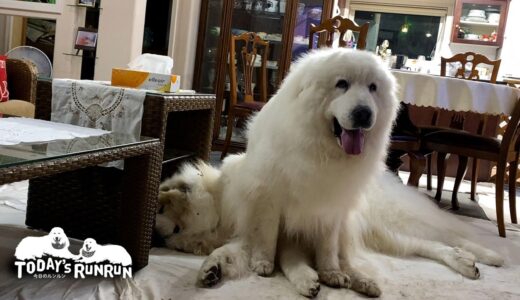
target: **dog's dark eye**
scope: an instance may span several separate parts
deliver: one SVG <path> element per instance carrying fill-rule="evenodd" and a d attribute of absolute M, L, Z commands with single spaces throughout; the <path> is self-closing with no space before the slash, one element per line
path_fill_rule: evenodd
<path fill-rule="evenodd" d="M 336 84 L 336 88 L 344 89 L 345 91 L 348 90 L 349 86 L 349 84 L 346 80 L 342 79 L 340 81 L 339 79 L 337 83 Z"/>
<path fill-rule="evenodd" d="M 177 225 L 176 225 L 173 230 L 173 234 L 176 234 L 180 232 L 180 227 Z"/>
<path fill-rule="evenodd" d="M 372 92 L 378 91 L 377 90 L 377 85 L 373 83 L 372 82 L 369 86 L 369 91 Z"/>
<path fill-rule="evenodd" d="M 183 193 L 188 193 L 190 190 L 189 186 L 186 184 L 181 184 L 178 188 L 179 191 Z"/>
<path fill-rule="evenodd" d="M 159 211 L 158 212 L 159 214 L 163 214 L 164 212 L 164 208 L 165 206 L 164 205 L 160 205 Z"/>

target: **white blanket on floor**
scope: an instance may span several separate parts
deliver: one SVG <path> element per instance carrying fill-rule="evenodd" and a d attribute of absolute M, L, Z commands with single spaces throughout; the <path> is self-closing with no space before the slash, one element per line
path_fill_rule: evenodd
<path fill-rule="evenodd" d="M 10 268 L 15 247 L 22 237 L 29 234 L 27 229 L 0 226 L 0 299 L 177 299 L 305 299 L 297 294 L 288 281 L 279 273 L 273 277 L 265 278 L 252 275 L 242 279 L 226 282 L 210 289 L 196 287 L 195 282 L 197 272 L 204 258 L 160 248 L 152 249 L 149 266 L 134 274 L 134 279 L 127 280 L 117 279 L 38 279 L 28 278 L 18 279 Z M 356 261 L 367 272 L 376 277 L 383 292 L 381 299 L 520 299 L 520 235 L 518 231 L 508 231 L 506 239 L 498 237 L 496 225 L 489 221 L 464 217 L 459 218 L 476 228 L 482 244 L 496 250 L 505 257 L 506 265 L 500 269 L 479 264 L 481 275 L 480 280 L 469 280 L 445 266 L 435 262 L 419 258 L 397 258 L 371 253 L 364 254 L 364 259 Z M 366 299 L 350 290 L 322 287 L 317 299 Z"/>

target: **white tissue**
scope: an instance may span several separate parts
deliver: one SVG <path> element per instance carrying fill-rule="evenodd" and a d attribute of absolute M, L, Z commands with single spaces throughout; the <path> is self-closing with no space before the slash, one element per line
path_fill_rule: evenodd
<path fill-rule="evenodd" d="M 154 73 L 162 74 L 166 74 L 170 75 L 172 71 L 174 61 L 171 57 L 146 53 L 139 56 L 133 60 L 128 64 L 129 69 Z"/>

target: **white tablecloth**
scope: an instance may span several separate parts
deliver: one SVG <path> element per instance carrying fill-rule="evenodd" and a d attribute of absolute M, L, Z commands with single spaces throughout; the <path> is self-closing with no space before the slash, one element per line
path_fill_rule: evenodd
<path fill-rule="evenodd" d="M 129 89 L 105 85 L 95 82 L 82 80 L 54 79 L 52 89 L 52 106 L 51 121 L 107 130 L 114 132 L 127 134 L 134 137 L 136 140 L 140 137 L 142 116 L 143 112 L 143 105 L 146 94 L 145 90 Z"/>
<path fill-rule="evenodd" d="M 68 140 L 80 137 L 100 136 L 109 133 L 108 131 L 77 126 L 34 119 L 24 118 L 0 118 L 0 145 L 12 145 L 24 143 L 46 142 L 56 140 Z"/>
<path fill-rule="evenodd" d="M 393 75 L 396 77 L 398 85 L 398 99 L 406 103 L 421 106 L 426 106 L 437 107 L 457 111 L 470 111 L 479 113 L 496 114 L 504 114 L 509 115 L 520 96 L 520 90 L 504 85 L 492 84 L 484 82 L 437 76 L 411 72 L 392 70 Z"/>

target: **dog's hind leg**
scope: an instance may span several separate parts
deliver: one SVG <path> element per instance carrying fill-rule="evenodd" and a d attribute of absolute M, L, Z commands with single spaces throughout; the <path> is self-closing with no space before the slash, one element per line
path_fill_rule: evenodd
<path fill-rule="evenodd" d="M 311 262 L 308 254 L 293 242 L 287 240 L 279 241 L 279 261 L 280 267 L 286 277 L 295 287 L 300 294 L 307 297 L 315 297 L 318 293 L 320 289 L 319 277 L 316 271 L 311 266 Z"/>
<path fill-rule="evenodd" d="M 365 236 L 365 242 L 370 246 L 384 253 L 401 256 L 418 256 L 431 259 L 443 263 L 459 273 L 471 279 L 478 279 L 480 276 L 479 270 L 475 265 L 476 257 L 471 253 L 458 247 L 452 247 L 437 241 L 422 239 L 411 236 L 407 236 L 396 232 L 390 232 L 389 230 L 373 228 L 370 233 Z"/>
<path fill-rule="evenodd" d="M 247 253 L 244 249 L 242 241 L 235 240 L 228 243 L 219 248 L 215 249 L 204 261 L 198 273 L 197 280 L 198 284 L 204 287 L 209 287 L 213 286 L 219 282 L 225 277 L 231 279 L 239 277 L 248 271 L 248 263 L 249 257 Z"/>
<path fill-rule="evenodd" d="M 499 254 L 492 250 L 486 248 L 468 240 L 464 239 L 459 239 L 454 245 L 474 254 L 477 259 L 477 261 L 487 265 L 499 267 L 504 264 L 504 260 Z"/>

